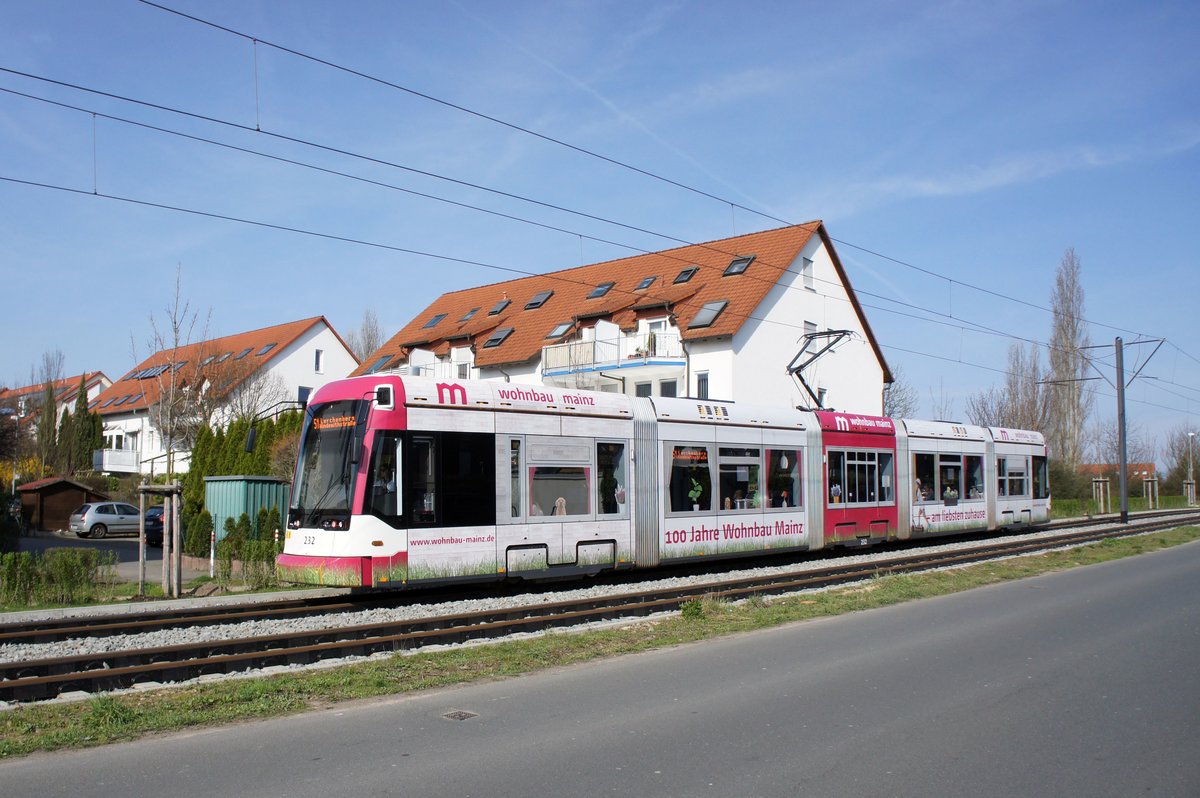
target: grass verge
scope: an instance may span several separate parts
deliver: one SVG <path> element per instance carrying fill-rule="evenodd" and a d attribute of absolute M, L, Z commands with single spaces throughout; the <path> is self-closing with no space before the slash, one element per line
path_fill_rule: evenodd
<path fill-rule="evenodd" d="M 875 608 L 1154 551 L 1200 539 L 1200 526 L 1183 528 L 1038 555 L 924 574 L 885 576 L 833 590 L 773 600 L 755 599 L 735 605 L 713 600 L 690 602 L 683 613 L 668 619 L 577 633 L 554 633 L 542 637 L 375 660 L 333 669 L 227 681 L 148 692 L 98 696 L 86 702 L 22 706 L 0 714 L 0 758 L 135 739 L 144 735 L 293 714 L 339 702 L 459 684 L 480 679 L 503 678 L 549 668 L 691 642 L 816 618 Z"/>

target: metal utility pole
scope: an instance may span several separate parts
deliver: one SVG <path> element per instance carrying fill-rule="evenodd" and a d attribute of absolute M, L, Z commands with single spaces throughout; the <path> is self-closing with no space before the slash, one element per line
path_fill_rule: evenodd
<path fill-rule="evenodd" d="M 1127 450 L 1125 404 L 1125 386 L 1123 362 L 1123 342 L 1121 337 L 1116 337 L 1115 342 L 1115 356 L 1119 450 L 1119 480 L 1120 502 L 1120 519 L 1122 523 L 1128 523 L 1127 464 Z"/>

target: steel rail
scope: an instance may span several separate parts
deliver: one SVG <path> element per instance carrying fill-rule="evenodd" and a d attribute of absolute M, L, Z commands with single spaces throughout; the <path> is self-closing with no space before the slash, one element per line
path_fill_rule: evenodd
<path fill-rule="evenodd" d="M 710 598 L 736 600 L 751 596 L 787 593 L 851 582 L 882 574 L 913 572 L 969 563 L 1175 527 L 1187 520 L 1177 516 L 1134 525 L 1122 525 L 1029 540 L 1011 540 L 965 549 L 913 555 L 806 571 L 733 579 L 688 586 L 427 618 L 257 637 L 0 664 L 0 700 L 28 701 L 50 698 L 72 691 L 92 692 L 284 665 L 306 665 L 324 659 L 413 650 L 432 644 L 448 644 L 487 639 L 620 618 L 632 618 L 676 610 L 685 602 Z"/>

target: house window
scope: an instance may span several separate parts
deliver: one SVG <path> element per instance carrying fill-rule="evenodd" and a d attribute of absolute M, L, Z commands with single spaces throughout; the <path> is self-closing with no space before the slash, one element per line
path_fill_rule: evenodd
<path fill-rule="evenodd" d="M 606 282 L 597 285 L 587 296 L 588 299 L 597 298 L 601 297 L 608 293 L 615 284 L 615 282 Z"/>
<path fill-rule="evenodd" d="M 729 303 L 725 300 L 710 302 L 705 304 L 688 325 L 689 329 L 699 328 L 711 326 Z"/>
<path fill-rule="evenodd" d="M 547 290 L 538 293 L 531 298 L 524 307 L 526 310 L 538 308 L 545 304 L 548 299 L 555 293 L 551 290 Z"/>
<path fill-rule="evenodd" d="M 648 382 L 643 382 L 641 383 L 636 383 L 635 388 L 635 395 L 639 397 L 648 397 L 652 396 L 652 383 Z"/>
<path fill-rule="evenodd" d="M 641 282 L 636 285 L 634 290 L 644 290 L 650 287 L 655 281 L 656 277 L 653 276 L 644 278 Z"/>
<path fill-rule="evenodd" d="M 511 335 L 514 330 L 512 327 L 506 327 L 495 331 L 485 342 L 482 348 L 492 348 L 500 345 Z"/>
<path fill-rule="evenodd" d="M 496 303 L 496 305 L 489 311 L 488 315 L 497 315 L 511 304 L 511 300 L 505 298 Z"/>
<path fill-rule="evenodd" d="M 323 356 L 324 352 L 320 349 L 315 349 L 314 366 L 315 373 L 323 373 Z"/>
<path fill-rule="evenodd" d="M 756 256 L 752 255 L 750 256 L 738 257 L 731 261 L 725 270 L 722 276 L 730 276 L 744 273 Z"/>
<path fill-rule="evenodd" d="M 664 380 L 660 382 L 660 396 L 665 397 L 677 397 L 677 384 L 676 380 Z"/>
<path fill-rule="evenodd" d="M 801 275 L 802 273 L 803 286 L 808 289 L 814 290 L 814 263 L 812 259 L 803 257 Z"/>
<path fill-rule="evenodd" d="M 697 372 L 696 395 L 698 399 L 709 399 L 709 372 Z"/>
<path fill-rule="evenodd" d="M 457 365 L 457 375 L 459 379 L 469 379 L 470 375 L 471 365 L 468 363 L 461 363 Z"/>
<path fill-rule="evenodd" d="M 674 280 L 672 284 L 679 284 L 688 282 L 696 273 L 699 267 L 692 266 L 682 269 Z"/>
<path fill-rule="evenodd" d="M 426 323 L 423 325 L 422 329 L 428 329 L 435 326 L 444 319 L 445 319 L 448 314 L 444 313 L 437 314 Z"/>
<path fill-rule="evenodd" d="M 297 401 L 305 406 L 307 404 L 312 391 L 312 387 L 299 386 L 297 393 Z"/>

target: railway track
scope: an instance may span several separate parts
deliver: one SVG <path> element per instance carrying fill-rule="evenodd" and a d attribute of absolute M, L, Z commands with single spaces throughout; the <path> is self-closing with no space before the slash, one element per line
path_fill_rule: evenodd
<path fill-rule="evenodd" d="M 862 563 L 836 564 L 805 571 L 735 578 L 674 588 L 639 590 L 594 598 L 546 603 L 434 617 L 223 640 L 7 663 L 0 663 L 0 701 L 38 701 L 73 692 L 90 693 L 156 683 L 175 682 L 213 674 L 227 674 L 282 665 L 307 665 L 326 659 L 415 650 L 430 645 L 483 640 L 622 618 L 638 618 L 676 610 L 686 602 L 710 597 L 736 601 L 754 595 L 777 595 L 856 581 L 880 574 L 915 572 L 1153 531 L 1200 521 L 1200 513 L 1176 513 L 1154 517 L 1141 516 L 1129 524 L 1091 524 L 1091 528 L 1035 538 L 991 539 L 984 545 L 934 552 L 918 552 Z M 314 606 L 270 607 L 271 612 L 319 612 Z M 155 626 L 170 625 L 170 618 L 158 617 L 149 620 Z M 249 612 L 257 619 L 264 617 L 261 610 Z M 195 616 L 183 619 L 182 624 L 202 619 Z M 331 599 L 324 611 L 339 604 Z M 229 622 L 228 612 L 218 622 Z"/>

